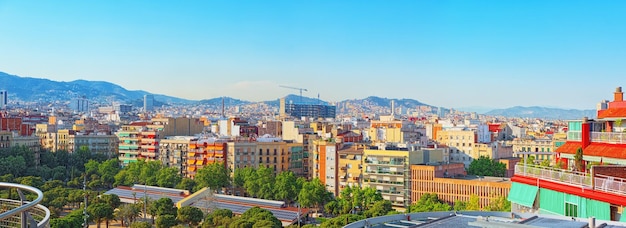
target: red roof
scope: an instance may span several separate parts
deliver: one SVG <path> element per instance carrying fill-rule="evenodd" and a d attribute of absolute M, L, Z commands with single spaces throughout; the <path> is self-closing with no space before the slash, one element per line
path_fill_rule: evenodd
<path fill-rule="evenodd" d="M 585 148 L 584 147 L 583 154 L 585 155 L 596 156 L 616 158 L 622 159 L 626 158 L 626 145 L 622 144 L 617 144 L 597 143 L 593 143 Z"/>
<path fill-rule="evenodd" d="M 564 153 L 575 154 L 577 149 L 582 147 L 582 143 L 580 142 L 575 142 L 567 141 L 566 143 L 556 149 L 555 152 Z"/>
<path fill-rule="evenodd" d="M 626 108 L 608 108 L 610 109 L 603 110 L 599 110 L 598 113 L 598 117 L 599 119 L 606 118 L 626 118 Z"/>
<path fill-rule="evenodd" d="M 584 155 L 593 156 L 615 158 L 622 159 L 626 159 L 626 144 L 619 144 L 597 143 L 592 143 L 582 150 Z M 575 154 L 577 149 L 582 147 L 582 144 L 579 142 L 574 142 L 568 141 L 563 145 L 557 148 L 555 152 L 571 154 Z"/>

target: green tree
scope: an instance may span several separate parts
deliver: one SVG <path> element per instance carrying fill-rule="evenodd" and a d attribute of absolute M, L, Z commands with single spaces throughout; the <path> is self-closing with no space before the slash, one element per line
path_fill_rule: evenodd
<path fill-rule="evenodd" d="M 229 182 L 229 175 L 227 170 L 223 163 L 212 163 L 198 170 L 195 176 L 195 180 L 197 184 L 196 189 L 200 189 L 204 187 L 209 187 L 211 190 L 216 191 L 224 187 L 228 186 Z"/>
<path fill-rule="evenodd" d="M 119 160 L 117 158 L 113 159 L 110 159 L 103 162 L 98 166 L 98 173 L 100 176 L 100 178 L 105 187 L 110 188 L 112 187 L 115 181 L 115 176 L 120 170 Z"/>
<path fill-rule="evenodd" d="M 245 212 L 228 226 L 231 227 L 242 227 L 236 225 L 241 224 L 247 227 L 250 225 L 252 225 L 248 227 L 273 227 L 278 228 L 282 227 L 282 223 L 269 211 L 267 209 L 263 209 L 258 207 L 252 207 Z M 241 221 L 247 221 L 242 223 Z"/>
<path fill-rule="evenodd" d="M 167 168 L 163 168 L 158 171 L 157 178 L 157 182 L 158 186 L 163 187 L 172 188 L 176 186 L 177 184 L 181 182 L 182 178 L 177 168 L 173 167 L 169 167 Z"/>
<path fill-rule="evenodd" d="M 364 211 L 363 215 L 368 218 L 372 217 L 376 217 L 386 215 L 393 210 L 392 207 L 391 201 L 386 200 L 382 200 L 374 203 L 368 210 Z"/>
<path fill-rule="evenodd" d="M 275 185 L 275 178 L 273 170 L 268 167 L 264 166 L 260 166 L 257 170 L 256 172 L 257 176 L 256 180 L 253 180 L 258 183 L 255 185 L 259 186 L 259 192 L 257 192 L 257 196 L 260 198 L 264 199 L 268 199 L 272 200 L 275 199 L 274 192 L 273 190 Z"/>
<path fill-rule="evenodd" d="M 526 164 L 534 165 L 535 163 L 535 156 L 528 156 L 524 161 L 525 165 Z"/>
<path fill-rule="evenodd" d="M 131 222 L 130 228 L 150 228 L 153 226 L 150 223 L 146 222 L 133 222 L 132 224 Z"/>
<path fill-rule="evenodd" d="M 168 215 L 176 216 L 177 214 L 177 209 L 174 205 L 172 200 L 170 198 L 164 197 L 151 204 L 150 207 L 156 207 L 153 209 L 157 212 L 156 213 L 157 216 Z"/>
<path fill-rule="evenodd" d="M 466 205 L 466 210 L 471 211 L 476 211 L 481 210 L 481 207 L 479 202 L 479 198 L 477 195 L 473 194 L 469 196 L 471 197 L 470 198 Z"/>
<path fill-rule="evenodd" d="M 133 224 L 135 221 L 139 216 L 141 211 L 137 204 L 125 204 L 121 206 L 120 206 L 118 210 L 114 212 L 114 217 L 121 221 L 123 227 L 126 224 Z"/>
<path fill-rule="evenodd" d="M 97 223 L 97 227 L 100 228 L 100 224 L 103 220 L 107 220 L 113 218 L 113 214 L 114 212 L 112 207 L 107 204 L 103 203 L 95 203 L 97 204 L 92 204 L 87 207 L 87 210 L 91 218 Z"/>
<path fill-rule="evenodd" d="M 575 167 L 576 171 L 581 172 L 583 172 L 583 150 L 580 146 L 576 151 L 575 155 L 574 156 Z"/>
<path fill-rule="evenodd" d="M 361 220 L 365 219 L 365 217 L 361 215 L 351 214 L 345 214 L 325 221 L 319 226 L 322 228 L 335 228 L 342 227 L 348 224 Z"/>
<path fill-rule="evenodd" d="M 545 167 L 550 167 L 551 163 L 552 162 L 548 159 L 544 159 L 546 160 L 542 160 L 540 164 L 540 166 Z"/>
<path fill-rule="evenodd" d="M 477 159 L 473 160 L 470 165 L 468 170 L 468 174 L 473 175 L 485 176 L 489 176 L 504 177 L 506 170 L 506 165 L 500 162 L 491 159 L 485 156 L 482 156 Z"/>
<path fill-rule="evenodd" d="M 229 219 L 233 218 L 233 212 L 227 209 L 217 209 L 210 212 L 212 213 L 207 214 L 202 225 L 202 227 L 211 227 L 226 226 L 232 221 Z"/>
<path fill-rule="evenodd" d="M 175 215 L 166 214 L 158 217 L 156 221 L 156 227 L 159 228 L 169 228 L 177 225 L 178 223 L 176 219 Z"/>
<path fill-rule="evenodd" d="M 188 178 L 182 178 L 182 179 L 176 186 L 177 189 L 182 189 L 187 190 L 191 192 L 192 192 L 195 186 L 196 186 L 196 182 L 192 179 Z"/>
<path fill-rule="evenodd" d="M 304 183 L 302 188 L 298 195 L 298 201 L 301 206 L 306 207 L 319 207 L 326 199 L 328 195 L 326 190 L 324 186 L 319 179 L 316 178 L 312 180 Z"/>
<path fill-rule="evenodd" d="M 185 206 L 178 209 L 177 220 L 190 226 L 196 226 L 202 221 L 203 215 L 202 211 L 198 208 L 189 206 Z"/>
<path fill-rule="evenodd" d="M 454 210 L 457 211 L 465 211 L 467 207 L 467 203 L 466 201 L 462 201 L 458 200 L 454 202 Z"/>
<path fill-rule="evenodd" d="M 285 172 L 280 172 L 276 178 L 274 190 L 274 198 L 281 200 L 287 203 L 291 200 L 295 199 L 298 195 L 296 183 L 297 178 L 295 176 L 290 170 Z"/>
<path fill-rule="evenodd" d="M 487 208 L 487 210 L 492 211 L 504 211 L 506 212 L 511 211 L 511 202 L 504 196 L 499 196 L 495 198 L 493 198 L 491 199 L 489 204 Z"/>
<path fill-rule="evenodd" d="M 451 210 L 451 206 L 439 200 L 437 194 L 433 193 L 424 193 L 417 202 L 411 205 L 410 206 L 410 211 L 413 212 L 422 212 L 443 211 L 449 211 Z"/>

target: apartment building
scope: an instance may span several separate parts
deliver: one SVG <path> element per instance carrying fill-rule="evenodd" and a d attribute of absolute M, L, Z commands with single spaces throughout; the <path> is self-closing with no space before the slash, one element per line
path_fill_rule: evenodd
<path fill-rule="evenodd" d="M 548 160 L 553 161 L 556 148 L 556 142 L 551 139 L 552 138 L 545 137 L 541 138 L 518 138 L 514 139 L 509 143 L 513 146 L 513 150 L 516 154 L 518 158 L 523 158 L 525 154 L 527 156 L 533 156 L 537 162 L 544 160 Z"/>
<path fill-rule="evenodd" d="M 186 170 L 185 176 L 187 177 L 194 178 L 198 170 L 210 164 L 216 163 L 220 163 L 227 167 L 226 161 L 228 154 L 227 140 L 211 139 L 199 139 L 196 141 L 191 141 L 189 145 L 189 152 L 187 153 L 187 157 L 183 157 L 183 162 L 184 170 Z"/>
<path fill-rule="evenodd" d="M 437 194 L 439 199 L 451 205 L 458 201 L 468 201 L 472 195 L 478 196 L 480 208 L 485 208 L 494 199 L 500 196 L 507 196 L 511 187 L 511 182 L 509 178 L 466 176 L 465 167 L 463 163 L 438 163 L 429 165 L 427 164 L 411 165 L 411 199 L 412 203 L 418 202 L 422 195 L 429 193 L 433 193 Z"/>
<path fill-rule="evenodd" d="M 338 182 L 339 180 L 338 186 L 339 184 L 338 192 L 333 194 L 338 195 L 345 187 L 353 187 L 355 186 L 362 187 L 363 175 L 363 156 L 365 148 L 365 145 L 351 144 L 344 144 L 341 149 L 338 150 L 338 164 L 339 168 L 338 175 L 339 175 Z"/>
<path fill-rule="evenodd" d="M 79 132 L 74 132 L 74 134 L 70 134 L 68 140 L 68 152 L 72 153 L 81 149 L 85 149 L 89 151 L 93 154 L 100 154 L 104 155 L 109 158 L 117 156 L 118 152 L 119 144 L 117 136 L 113 135 L 109 135 L 104 133 L 89 133 L 87 134 Z"/>
<path fill-rule="evenodd" d="M 327 140 L 317 139 L 312 141 L 313 142 L 309 145 L 313 148 L 309 151 L 312 154 L 309 160 L 311 164 L 311 172 L 312 178 L 319 178 L 321 182 L 325 185 L 327 190 L 333 193 L 337 193 L 339 189 L 337 184 L 338 174 L 338 158 L 337 151 L 339 145 L 331 139 Z"/>
<path fill-rule="evenodd" d="M 567 142 L 556 149 L 555 159 L 563 166 L 557 168 L 541 167 L 528 164 L 516 164 L 515 169 L 515 174 L 509 195 L 509 199 L 512 203 L 512 211 L 560 215 L 583 218 L 594 217 L 601 220 L 626 221 L 625 211 L 626 205 L 626 160 L 626 139 L 624 131 L 626 125 L 621 121 L 626 118 L 626 103 L 623 99 L 623 90 L 619 86 L 614 93 L 614 99 L 611 103 L 604 101 L 598 105 L 597 120 L 585 119 L 568 121 Z M 575 157 L 577 149 L 582 149 L 582 160 L 579 168 Z"/>
<path fill-rule="evenodd" d="M 183 176 L 187 176 L 187 171 L 186 167 L 187 158 L 189 151 L 190 145 L 195 143 L 198 139 L 197 137 L 189 136 L 172 136 L 160 140 L 159 145 L 159 159 L 164 166 L 169 167 L 173 167 L 177 169 Z"/>
<path fill-rule="evenodd" d="M 377 190 L 382 194 L 383 198 L 392 202 L 392 206 L 397 210 L 404 211 L 407 206 L 410 205 L 410 165 L 423 162 L 423 155 L 417 145 L 407 145 L 407 147 L 398 147 L 394 145 L 385 145 L 378 147 L 370 147 L 364 150 L 363 155 L 363 187 L 370 187 Z"/>
<path fill-rule="evenodd" d="M 450 129 L 448 130 L 439 131 L 437 135 L 438 135 L 436 140 L 441 144 L 448 146 L 450 149 L 450 162 L 460 162 L 464 163 L 467 168 L 474 158 L 472 157 L 475 144 L 477 143 L 476 136 L 476 132 L 472 130 L 466 129 Z"/>

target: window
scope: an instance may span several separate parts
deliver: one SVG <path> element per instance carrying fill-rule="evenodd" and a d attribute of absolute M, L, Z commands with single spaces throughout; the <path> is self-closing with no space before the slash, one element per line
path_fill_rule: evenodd
<path fill-rule="evenodd" d="M 266 155 L 270 155 L 270 150 L 268 149 L 266 149 Z"/>
<path fill-rule="evenodd" d="M 275 156 L 273 160 L 274 160 L 274 164 L 275 163 L 277 162 L 277 158 Z"/>
<path fill-rule="evenodd" d="M 270 163 L 270 158 L 268 156 L 266 159 L 266 163 Z"/>
<path fill-rule="evenodd" d="M 277 155 L 277 149 L 274 149 L 274 155 Z"/>
<path fill-rule="evenodd" d="M 262 149 L 259 149 L 259 155 L 262 155 Z"/>
<path fill-rule="evenodd" d="M 577 205 L 565 202 L 565 216 L 578 217 L 578 213 L 577 215 L 578 210 Z"/>

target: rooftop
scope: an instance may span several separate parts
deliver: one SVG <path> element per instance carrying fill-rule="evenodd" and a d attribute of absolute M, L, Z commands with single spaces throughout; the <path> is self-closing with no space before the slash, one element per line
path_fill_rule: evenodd
<path fill-rule="evenodd" d="M 513 228 L 534 227 L 553 227 L 566 228 L 575 227 L 577 228 L 589 226 L 590 219 L 571 218 L 571 217 L 547 215 L 521 214 L 517 214 L 506 212 L 460 211 L 462 212 L 433 212 L 402 214 L 376 217 L 358 221 L 344 226 L 344 228 L 360 228 L 365 227 L 388 228 L 437 227 L 453 227 L 457 228 L 472 227 L 509 227 Z M 609 221 L 595 220 L 596 227 L 626 227 L 626 223 Z"/>

